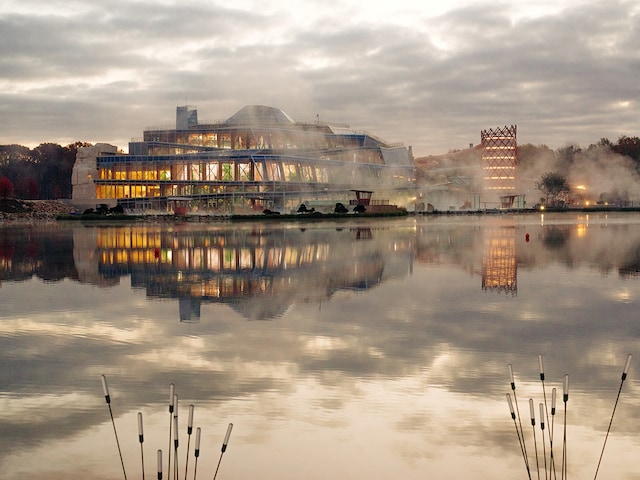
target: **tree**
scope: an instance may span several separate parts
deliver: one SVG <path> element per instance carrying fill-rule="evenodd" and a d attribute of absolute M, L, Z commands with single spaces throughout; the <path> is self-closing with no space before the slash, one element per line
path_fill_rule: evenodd
<path fill-rule="evenodd" d="M 636 161 L 636 162 L 640 160 L 640 138 L 636 137 L 629 137 L 623 135 L 618 139 L 617 144 L 613 146 L 613 150 L 622 155 L 627 156 L 631 158 Z"/>
<path fill-rule="evenodd" d="M 38 186 L 37 181 L 33 178 L 29 178 L 27 182 L 26 188 L 27 198 L 33 199 L 37 199 L 38 197 Z"/>
<path fill-rule="evenodd" d="M 568 172 L 575 163 L 579 158 L 582 150 L 579 146 L 575 145 L 567 145 L 567 146 L 560 148 L 556 150 L 556 163 L 560 171 L 564 172 Z"/>
<path fill-rule="evenodd" d="M 545 196 L 545 203 L 549 205 L 555 205 L 558 200 L 560 195 L 569 193 L 570 189 L 566 177 L 558 172 L 547 172 L 542 175 L 539 181 L 535 182 L 535 188 L 541 191 Z"/>
<path fill-rule="evenodd" d="M 60 198 L 63 186 L 71 183 L 71 172 L 65 168 L 63 163 L 64 147 L 57 144 L 49 143 L 43 143 L 33 149 L 33 155 L 38 165 L 40 196 L 47 199 Z"/>
<path fill-rule="evenodd" d="M 593 150 L 604 150 L 602 149 L 610 150 L 613 148 L 613 144 L 608 138 L 604 137 L 603 137 L 595 144 L 590 144 L 588 148 L 588 150 L 592 151 Z"/>
<path fill-rule="evenodd" d="M 12 196 L 14 191 L 14 187 L 12 182 L 5 176 L 3 176 L 0 180 L 0 198 L 6 198 Z"/>

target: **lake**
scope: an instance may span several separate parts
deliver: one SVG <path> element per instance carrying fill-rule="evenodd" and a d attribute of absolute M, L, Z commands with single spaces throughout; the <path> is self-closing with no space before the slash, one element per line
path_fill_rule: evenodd
<path fill-rule="evenodd" d="M 126 478 L 157 478 L 157 450 L 162 449 L 163 478 L 284 479 L 527 479 L 551 475 L 551 430 L 556 477 L 561 478 L 563 463 L 571 479 L 625 479 L 636 479 L 640 424 L 637 369 L 640 326 L 640 213 L 533 214 L 439 216 L 296 223 L 263 222 L 103 225 L 71 223 L 0 227 L 0 465 L 3 479 L 96 480 Z M 550 411 L 553 388 L 558 392 L 556 414 L 540 419 L 540 402 Z M 174 385 L 179 407 L 169 412 L 170 384 Z M 513 421 L 505 394 L 511 394 L 519 415 Z M 621 379 L 628 354 L 634 354 L 626 380 Z M 194 405 L 191 435 L 187 434 L 189 406 Z M 563 378 L 569 374 L 568 400 L 564 403 Z M 224 453 L 222 446 L 229 423 L 234 425 Z M 197 428 L 201 429 L 199 456 L 194 456 Z M 106 401 L 100 376 L 106 377 L 110 404 Z M 139 411 L 145 426 L 141 443 L 138 428 Z M 535 426 L 531 425 L 529 398 L 534 406 Z M 512 390 L 508 365 L 512 366 L 516 390 Z M 539 355 L 543 360 L 544 383 L 540 380 Z"/>

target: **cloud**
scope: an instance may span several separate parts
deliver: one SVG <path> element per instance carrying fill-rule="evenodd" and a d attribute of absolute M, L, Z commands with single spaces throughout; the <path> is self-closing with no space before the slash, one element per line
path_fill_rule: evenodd
<path fill-rule="evenodd" d="M 248 0 L 229 5 L 212 3 L 123 1 L 107 4 L 99 2 L 33 2 L 9 3 L 0 10 L 0 113 L 1 143 L 18 143 L 33 146 L 45 141 L 110 141 L 125 149 L 131 137 L 140 137 L 145 126 L 158 123 L 173 124 L 176 104 L 197 104 L 201 119 L 225 119 L 247 104 L 263 104 L 279 107 L 298 120 L 320 119 L 348 124 L 386 139 L 412 145 L 416 156 L 441 153 L 479 142 L 480 129 L 518 123 L 521 143 L 546 144 L 555 149 L 571 141 L 585 146 L 602 138 L 638 135 L 636 74 L 640 57 L 635 46 L 640 42 L 639 9 L 633 2 L 572 2 L 550 5 L 541 1 L 527 6 L 456 1 L 449 10 L 435 10 L 407 0 L 393 5 L 374 1 L 366 10 L 351 2 L 305 2 L 293 10 L 284 2 L 271 3 L 266 7 Z"/>

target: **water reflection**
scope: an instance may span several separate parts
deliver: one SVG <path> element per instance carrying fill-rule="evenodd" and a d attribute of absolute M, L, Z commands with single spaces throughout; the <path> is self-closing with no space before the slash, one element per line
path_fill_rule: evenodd
<path fill-rule="evenodd" d="M 133 288 L 145 288 L 149 297 L 183 299 L 194 306 L 200 302 L 237 302 L 239 298 L 283 296 L 292 299 L 300 295 L 331 296 L 336 290 L 372 288 L 381 281 L 390 261 L 395 270 L 393 274 L 410 274 L 414 262 L 430 264 L 446 261 L 480 275 L 482 290 L 517 294 L 518 267 L 530 268 L 556 261 L 568 266 L 588 263 L 606 274 L 616 269 L 620 276 L 636 276 L 640 271 L 640 240 L 634 233 L 635 225 L 619 221 L 592 224 L 590 236 L 587 216 L 565 225 L 550 222 L 547 215 L 546 224 L 518 224 L 518 218 L 499 219 L 481 227 L 478 222 L 405 225 L 401 228 L 358 226 L 326 228 L 277 228 L 258 226 L 240 228 L 204 227 L 198 224 L 172 227 L 156 225 L 90 229 L 60 226 L 44 228 L 0 228 L 0 281 L 24 281 L 33 277 L 55 282 L 66 278 L 101 286 L 117 285 L 122 277 L 131 276 Z M 286 311 L 286 299 L 273 315 L 250 316 L 246 318 L 274 318 L 279 310 Z"/>
<path fill-rule="evenodd" d="M 173 229 L 134 227 L 98 230 L 96 241 L 96 282 L 130 275 L 132 288 L 144 288 L 149 297 L 178 299 L 180 306 L 180 321 L 199 321 L 201 302 L 227 304 L 249 320 L 265 320 L 279 317 L 296 301 L 322 301 L 340 290 L 367 290 L 396 275 L 405 275 L 411 270 L 413 239 L 408 233 L 390 236 L 388 229 L 377 229 L 375 237 L 370 227 L 357 227 L 328 229 L 264 228 L 257 226 L 246 229 Z M 75 259 L 88 257 L 77 247 L 74 252 Z"/>
<path fill-rule="evenodd" d="M 226 425 L 234 421 L 234 438 L 221 473 L 230 478 L 390 478 L 486 478 L 526 476 L 504 397 L 508 391 L 507 363 L 515 365 L 520 399 L 539 398 L 537 354 L 545 355 L 548 387 L 557 386 L 567 371 L 573 378 L 570 412 L 570 472 L 575 479 L 592 476 L 626 354 L 637 353 L 638 337 L 640 219 L 544 217 L 407 219 L 369 224 L 248 225 L 140 225 L 112 228 L 69 226 L 0 229 L 0 462 L 5 478 L 119 478 L 121 474 L 98 375 L 108 375 L 128 467 L 134 472 L 139 462 L 135 413 L 144 411 L 148 453 L 165 447 L 167 386 L 174 381 L 185 404 L 196 403 L 196 426 L 203 426 L 203 448 L 213 456 L 201 458 L 198 473 L 211 478 Z M 633 364 L 602 471 L 602 478 L 634 478 L 633 452 L 640 441 L 636 375 Z"/>
<path fill-rule="evenodd" d="M 517 272 L 515 231 L 514 227 L 487 228 L 486 233 L 485 247 L 482 264 L 482 289 L 487 290 L 517 294 Z"/>

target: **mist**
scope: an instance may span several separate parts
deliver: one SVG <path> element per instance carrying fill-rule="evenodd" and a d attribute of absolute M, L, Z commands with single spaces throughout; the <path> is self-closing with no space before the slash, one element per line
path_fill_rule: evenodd
<path fill-rule="evenodd" d="M 640 177 L 633 159 L 615 152 L 607 145 L 591 146 L 585 150 L 575 145 L 568 145 L 554 152 L 545 147 L 536 147 L 533 156 L 532 145 L 519 147 L 518 190 L 525 192 L 533 198 L 541 197 L 543 193 L 535 188 L 535 184 L 546 172 L 558 172 L 565 176 L 571 189 L 571 196 L 577 199 L 581 196 L 584 202 L 594 203 L 614 199 L 630 202 L 640 202 Z"/>
<path fill-rule="evenodd" d="M 624 205 L 634 205 L 640 203 L 640 175 L 637 168 L 638 163 L 631 156 L 623 155 L 613 150 L 618 147 L 602 141 L 597 145 L 592 145 L 585 149 L 571 143 L 554 151 L 545 145 L 519 144 L 515 194 L 524 197 L 527 206 L 531 206 L 541 201 L 544 195 L 535 185 L 545 173 L 556 172 L 564 175 L 570 188 L 569 201 L 575 205 L 593 205 L 597 203 Z M 468 149 L 450 152 L 444 155 L 415 158 L 418 188 L 422 195 L 418 200 L 430 204 L 437 210 L 474 210 L 490 208 L 498 204 L 499 199 L 497 193 L 493 199 L 490 193 L 486 192 L 483 184 L 482 151 L 479 145 Z"/>

